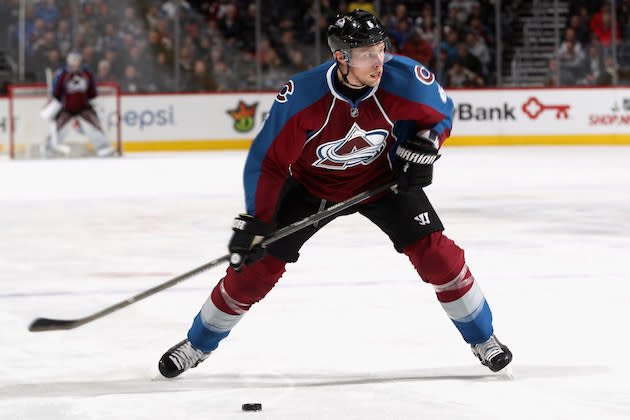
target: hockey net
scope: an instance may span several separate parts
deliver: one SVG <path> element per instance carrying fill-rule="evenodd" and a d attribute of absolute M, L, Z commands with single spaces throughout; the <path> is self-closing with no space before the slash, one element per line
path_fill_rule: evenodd
<path fill-rule="evenodd" d="M 44 158 L 44 147 L 46 140 L 50 133 L 50 121 L 41 117 L 40 113 L 50 100 L 49 90 L 45 84 L 31 84 L 27 85 L 9 85 L 9 153 L 11 158 L 18 159 Z M 95 109 L 102 127 L 107 138 L 116 150 L 118 155 L 122 155 L 122 148 L 120 118 L 120 90 L 117 84 L 98 84 L 98 95 L 96 99 Z M 63 144 L 69 146 L 70 150 L 68 157 L 85 157 L 96 156 L 95 151 L 77 121 L 73 120 L 65 138 Z"/>

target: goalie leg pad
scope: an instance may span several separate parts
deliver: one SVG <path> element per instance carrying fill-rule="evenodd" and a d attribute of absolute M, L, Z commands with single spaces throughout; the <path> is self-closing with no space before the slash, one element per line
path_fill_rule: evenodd
<path fill-rule="evenodd" d="M 69 146 L 61 144 L 61 143 L 67 132 L 67 125 L 59 130 L 58 123 L 54 121 L 50 121 L 49 126 L 50 134 L 47 138 L 43 148 L 43 156 L 50 157 L 56 153 L 60 153 L 65 156 L 69 155 L 71 151 Z"/>
<path fill-rule="evenodd" d="M 79 117 L 83 120 L 91 125 L 94 129 L 98 131 L 103 132 L 103 130 L 96 113 L 93 109 L 85 109 L 79 113 Z"/>
<path fill-rule="evenodd" d="M 111 148 L 110 144 L 101 127 L 95 112 L 91 110 L 85 110 L 80 113 L 77 119 L 78 120 L 82 130 L 86 133 L 88 139 L 91 143 L 96 151 L 103 150 L 107 148 Z"/>

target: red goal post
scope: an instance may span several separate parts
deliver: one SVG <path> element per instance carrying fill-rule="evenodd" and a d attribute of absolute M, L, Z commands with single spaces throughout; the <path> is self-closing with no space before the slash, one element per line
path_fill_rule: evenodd
<path fill-rule="evenodd" d="M 50 99 L 50 93 L 46 84 L 16 84 L 9 86 L 8 106 L 9 128 L 9 154 L 12 159 L 25 159 L 42 157 L 41 148 L 50 132 L 50 122 L 40 116 L 40 112 Z M 112 145 L 117 151 L 118 155 L 122 156 L 121 120 L 120 116 L 121 112 L 120 88 L 118 84 L 112 83 L 97 83 L 98 94 L 96 101 L 96 111 L 105 134 Z M 95 156 L 94 150 L 86 137 L 72 120 L 72 127 L 63 143 L 71 147 L 70 157 L 84 157 Z"/>

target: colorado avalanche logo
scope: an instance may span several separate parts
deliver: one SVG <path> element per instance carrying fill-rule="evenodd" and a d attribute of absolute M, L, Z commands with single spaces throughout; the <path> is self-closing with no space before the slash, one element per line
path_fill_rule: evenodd
<path fill-rule="evenodd" d="M 294 85 L 292 80 L 289 80 L 283 87 L 277 95 L 276 97 L 276 101 L 283 103 L 287 102 L 288 98 L 288 96 L 293 94 L 294 90 Z"/>
<path fill-rule="evenodd" d="M 363 131 L 355 122 L 344 138 L 320 145 L 317 149 L 318 160 L 311 165 L 327 169 L 342 170 L 359 165 L 368 165 L 378 158 L 384 150 L 386 145 L 385 139 L 388 137 L 388 130 L 379 129 L 368 131 Z"/>
<path fill-rule="evenodd" d="M 425 68 L 426 67 L 416 65 L 414 70 L 416 78 L 423 84 L 428 86 L 433 84 L 435 80 L 435 75 Z M 445 91 L 440 85 L 436 83 L 438 87 L 438 92 L 443 103 L 447 103 L 447 96 Z"/>
<path fill-rule="evenodd" d="M 73 75 L 70 79 L 66 81 L 66 89 L 67 93 L 82 92 L 87 91 L 88 83 L 86 79 L 78 75 Z"/>
<path fill-rule="evenodd" d="M 417 79 L 422 83 L 426 85 L 430 85 L 434 82 L 435 78 L 434 74 L 432 73 L 424 67 L 422 66 L 415 66 L 415 74 Z"/>

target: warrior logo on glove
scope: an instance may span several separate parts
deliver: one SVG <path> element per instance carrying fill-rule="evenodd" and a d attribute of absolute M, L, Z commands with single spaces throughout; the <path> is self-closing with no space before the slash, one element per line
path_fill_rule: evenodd
<path fill-rule="evenodd" d="M 431 165 L 441 156 L 433 153 L 418 153 L 408 149 L 402 146 L 399 146 L 396 151 L 396 155 L 401 159 L 405 160 L 409 163 L 414 163 L 427 165 Z"/>
<path fill-rule="evenodd" d="M 392 171 L 398 184 L 398 190 L 403 192 L 416 191 L 429 185 L 432 183 L 433 169 L 434 162 L 439 158 L 438 149 L 439 143 L 435 134 L 429 131 L 425 131 L 416 134 L 415 136 L 405 140 L 397 146 L 396 153 L 397 158 L 393 163 Z"/>

